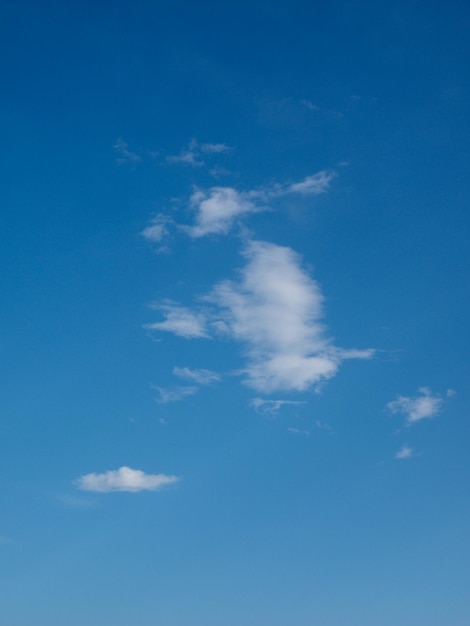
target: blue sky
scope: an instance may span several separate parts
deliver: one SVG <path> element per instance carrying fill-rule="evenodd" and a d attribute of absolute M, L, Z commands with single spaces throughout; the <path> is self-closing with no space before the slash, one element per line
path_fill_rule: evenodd
<path fill-rule="evenodd" d="M 469 625 L 469 365 L 469 112 L 470 10 L 466 2 L 285 2 L 92 1 L 28 2 L 20 0 L 1 4 L 2 114 L 1 257 L 2 399 L 0 429 L 0 618 L 7 626 L 83 626 L 240 626 L 416 626 Z"/>

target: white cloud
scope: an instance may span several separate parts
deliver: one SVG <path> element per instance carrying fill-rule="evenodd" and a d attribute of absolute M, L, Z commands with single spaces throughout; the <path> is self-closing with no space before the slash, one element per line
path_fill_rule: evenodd
<path fill-rule="evenodd" d="M 168 226 L 172 221 L 170 217 L 161 213 L 160 213 L 153 217 L 149 225 L 142 230 L 140 234 L 145 238 L 151 241 L 156 242 L 161 242 L 168 234 Z"/>
<path fill-rule="evenodd" d="M 302 195 L 319 195 L 327 192 L 331 181 L 335 177 L 335 172 L 321 171 L 313 175 L 308 176 L 302 181 L 288 185 L 285 189 L 284 193 L 298 193 Z"/>
<path fill-rule="evenodd" d="M 205 143 L 200 145 L 194 137 L 190 142 L 187 147 L 183 148 L 178 155 L 172 155 L 167 157 L 167 162 L 177 164 L 183 164 L 198 167 L 205 165 L 203 155 L 218 154 L 230 151 L 232 148 L 224 143 Z"/>
<path fill-rule="evenodd" d="M 387 408 L 393 413 L 400 413 L 405 415 L 408 425 L 426 418 L 431 418 L 438 414 L 442 408 L 443 402 L 441 396 L 432 393 L 431 389 L 427 387 L 423 387 L 419 389 L 419 395 L 412 397 L 398 396 L 397 399 L 387 404 Z"/>
<path fill-rule="evenodd" d="M 135 163 L 141 161 L 141 157 L 137 154 L 129 150 L 128 145 L 122 138 L 118 138 L 116 142 L 113 147 L 117 154 L 116 162 L 120 164 L 129 163 Z"/>
<path fill-rule="evenodd" d="M 242 344 L 247 363 L 242 372 L 246 377 L 247 384 L 261 393 L 271 393 L 277 391 L 305 391 L 327 380 L 336 374 L 343 359 L 370 358 L 374 355 L 374 350 L 346 350 L 333 346 L 321 321 L 323 314 L 323 296 L 317 283 L 302 269 L 300 257 L 290 248 L 260 241 L 252 241 L 247 244 L 244 254 L 247 261 L 238 281 L 222 281 L 204 298 L 207 308 L 203 311 L 168 305 L 158 307 L 167 315 L 165 321 L 146 325 L 151 329 L 168 331 L 186 338 L 207 337 L 210 331 L 216 334 L 223 334 Z"/>
<path fill-rule="evenodd" d="M 138 492 L 146 490 L 154 491 L 162 488 L 167 485 L 177 482 L 180 478 L 163 474 L 147 474 L 141 470 L 137 470 L 124 466 L 117 470 L 104 472 L 103 474 L 92 473 L 84 475 L 75 480 L 74 483 L 80 490 L 96 492 L 114 492 L 118 491 L 131 492 Z"/>
<path fill-rule="evenodd" d="M 232 227 L 234 220 L 239 216 L 243 214 L 256 212 L 262 209 L 248 199 L 247 194 L 241 193 L 235 189 L 230 187 L 213 187 L 206 191 L 198 190 L 193 193 L 190 200 L 191 207 L 196 211 L 195 226 L 181 226 L 191 237 L 196 238 L 211 234 L 227 234 Z"/>
<path fill-rule="evenodd" d="M 292 391 L 304 391 L 314 385 L 335 375 L 343 358 L 341 350 L 332 346 L 325 336 L 325 330 L 321 321 L 323 314 L 323 297 L 317 283 L 302 269 L 299 257 L 292 249 L 261 241 L 251 241 L 245 251 L 247 263 L 238 282 L 227 281 L 217 284 L 208 299 L 220 308 L 220 318 L 226 325 L 231 336 L 245 345 L 248 363 L 245 369 L 248 384 L 259 391 L 269 393 L 277 390 Z M 360 358 L 372 357 L 373 351 L 366 351 Z"/>
<path fill-rule="evenodd" d="M 171 402 L 175 402 L 181 400 L 186 397 L 197 393 L 198 388 L 194 386 L 178 386 L 171 388 L 166 388 L 155 386 L 151 387 L 159 392 L 160 398 L 156 401 L 163 404 Z"/>
<path fill-rule="evenodd" d="M 200 152 L 198 148 L 198 144 L 196 139 L 192 139 L 189 144 L 187 148 L 183 148 L 178 155 L 167 156 L 167 161 L 170 163 L 179 163 L 194 166 L 200 166 L 205 165 L 203 161 L 199 159 L 200 155 Z"/>
<path fill-rule="evenodd" d="M 336 173 L 323 170 L 307 177 L 300 181 L 283 185 L 277 184 L 268 187 L 247 191 L 240 191 L 230 186 L 213 186 L 206 190 L 196 189 L 190 196 L 189 205 L 194 213 L 194 221 L 192 225 L 182 224 L 176 225 L 179 230 L 184 232 L 194 239 L 213 234 L 220 235 L 225 235 L 229 233 L 238 219 L 252 213 L 257 213 L 270 210 L 268 204 L 270 200 L 293 194 L 306 196 L 326 193 Z M 168 226 L 174 223 L 172 219 L 161 213 L 153 218 L 151 222 L 141 233 L 145 238 L 159 242 L 168 234 Z M 189 144 L 191 148 L 177 156 L 167 158 L 173 162 L 184 162 L 199 166 L 204 163 L 197 161 L 197 142 Z M 205 150 L 214 152 L 229 149 L 225 144 L 202 144 L 201 149 L 205 146 Z M 216 166 L 209 171 L 214 176 L 230 173 Z"/>
<path fill-rule="evenodd" d="M 173 374 L 177 376 L 182 378 L 186 378 L 192 380 L 196 383 L 202 385 L 207 385 L 221 380 L 221 376 L 215 372 L 205 369 L 191 369 L 187 367 L 182 368 L 178 367 L 173 367 Z"/>
<path fill-rule="evenodd" d="M 254 398 L 250 403 L 255 409 L 258 413 L 265 414 L 273 415 L 277 414 L 280 409 L 285 405 L 298 406 L 307 404 L 303 401 L 275 400 L 267 400 L 259 398 Z"/>
<path fill-rule="evenodd" d="M 150 330 L 156 330 L 169 332 L 185 338 L 207 338 L 208 336 L 206 329 L 206 317 L 201 313 L 194 312 L 187 308 L 168 303 L 164 304 L 156 305 L 155 308 L 162 311 L 165 315 L 166 319 L 162 322 L 149 323 L 143 326 Z"/>
<path fill-rule="evenodd" d="M 398 459 L 408 459 L 412 457 L 413 455 L 413 449 L 405 445 L 403 445 L 401 449 L 395 453 L 395 458 Z"/>

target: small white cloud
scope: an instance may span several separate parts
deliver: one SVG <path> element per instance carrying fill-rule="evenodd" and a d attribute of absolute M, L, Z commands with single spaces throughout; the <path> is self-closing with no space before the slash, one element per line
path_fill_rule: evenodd
<path fill-rule="evenodd" d="M 206 191 L 197 190 L 192 194 L 190 202 L 191 206 L 196 213 L 195 222 L 195 226 L 182 226 L 181 228 L 193 238 L 197 238 L 205 236 L 209 234 L 226 234 L 231 230 L 234 220 L 242 214 L 257 212 L 263 209 L 253 204 L 246 194 L 242 193 L 231 187 L 213 187 Z"/>
<path fill-rule="evenodd" d="M 138 492 L 146 490 L 153 491 L 161 489 L 165 486 L 180 481 L 179 477 L 162 474 L 147 474 L 142 471 L 123 466 L 117 470 L 112 471 L 108 471 L 102 474 L 92 473 L 84 475 L 75 480 L 74 483 L 79 490 L 104 493 L 109 492 Z"/>
<path fill-rule="evenodd" d="M 395 453 L 395 458 L 398 459 L 408 459 L 412 457 L 413 455 L 413 449 L 405 445 L 403 445 L 401 449 Z"/>
<path fill-rule="evenodd" d="M 309 437 L 310 435 L 310 431 L 306 430 L 298 429 L 293 427 L 289 427 L 288 430 L 290 433 L 298 435 L 303 435 Z"/>
<path fill-rule="evenodd" d="M 250 403 L 258 413 L 266 415 L 266 414 L 273 415 L 277 414 L 282 407 L 287 405 L 294 406 L 299 406 L 307 404 L 303 401 L 274 400 L 266 400 L 259 398 L 254 398 Z"/>
<path fill-rule="evenodd" d="M 140 234 L 145 238 L 153 242 L 161 242 L 168 234 L 168 225 L 173 222 L 170 217 L 164 214 L 160 213 L 153 217 L 149 225 L 142 230 Z"/>
<path fill-rule="evenodd" d="M 187 367 L 179 368 L 181 367 L 173 367 L 173 374 L 177 376 L 182 378 L 186 378 L 192 380 L 196 383 L 202 385 L 207 385 L 221 380 L 221 376 L 215 372 L 205 369 L 191 369 Z"/>
<path fill-rule="evenodd" d="M 446 392 L 446 397 L 452 397 L 456 395 L 456 391 L 453 389 L 448 389 Z"/>
<path fill-rule="evenodd" d="M 194 137 L 188 145 L 188 146 L 182 149 L 179 154 L 168 156 L 166 160 L 170 163 L 188 165 L 195 167 L 200 167 L 205 165 L 203 155 L 220 154 L 231 150 L 232 148 L 224 143 L 205 143 L 200 145 Z"/>
<path fill-rule="evenodd" d="M 194 386 L 178 386 L 171 388 L 166 388 L 155 386 L 151 387 L 158 392 L 160 396 L 157 402 L 164 404 L 171 402 L 175 402 L 183 399 L 188 396 L 194 395 L 198 390 L 198 388 Z"/>
<path fill-rule="evenodd" d="M 431 389 L 427 387 L 423 387 L 419 389 L 419 395 L 412 397 L 398 396 L 397 399 L 387 404 L 387 408 L 393 413 L 400 413 L 405 415 L 408 424 L 412 424 L 421 420 L 431 418 L 438 414 L 442 408 L 443 402 L 441 396 L 432 393 Z"/>
<path fill-rule="evenodd" d="M 186 308 L 171 304 L 161 304 L 154 307 L 162 311 L 165 316 L 165 320 L 161 322 L 155 322 L 144 325 L 144 328 L 151 330 L 166 331 L 185 338 L 208 338 L 208 334 L 206 330 L 206 318 L 202 313 L 194 312 Z"/>
<path fill-rule="evenodd" d="M 179 154 L 177 155 L 168 156 L 166 160 L 170 163 L 183 164 L 199 167 L 204 165 L 204 161 L 199 159 L 201 153 L 198 148 L 198 144 L 196 139 L 192 139 L 189 144 L 187 148 L 183 148 Z"/>
<path fill-rule="evenodd" d="M 123 141 L 120 137 L 116 142 L 113 147 L 117 154 L 116 161 L 118 164 L 131 163 L 136 163 L 141 161 L 141 157 L 137 154 L 129 150 L 127 142 Z"/>

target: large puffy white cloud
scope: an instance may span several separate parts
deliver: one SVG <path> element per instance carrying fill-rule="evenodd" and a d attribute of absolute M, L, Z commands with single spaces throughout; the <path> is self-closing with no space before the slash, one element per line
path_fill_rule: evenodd
<path fill-rule="evenodd" d="M 304 391 L 314 385 L 335 375 L 343 358 L 341 349 L 335 348 L 326 336 L 322 320 L 324 298 L 318 285 L 301 266 L 301 259 L 291 248 L 260 241 L 251 241 L 244 252 L 247 262 L 241 273 L 239 281 L 225 281 L 216 285 L 208 299 L 217 305 L 220 311 L 221 321 L 225 323 L 231 336 L 245 345 L 248 361 L 246 367 L 247 383 L 257 390 L 269 393 L 277 390 L 292 391 Z M 371 351 L 357 351 L 355 356 L 361 358 L 371 357 Z"/>
<path fill-rule="evenodd" d="M 204 335 L 196 329 L 201 328 L 204 332 L 223 333 L 243 346 L 246 364 L 243 370 L 247 384 L 260 392 L 269 393 L 276 391 L 304 391 L 335 375 L 342 361 L 347 358 L 371 358 L 373 350 L 345 350 L 335 347 L 327 336 L 323 323 L 323 296 L 318 285 L 302 267 L 300 256 L 290 248 L 262 241 L 249 241 L 244 252 L 246 263 L 237 280 L 228 280 L 218 283 L 204 299 L 207 307 L 213 306 L 211 310 L 197 311 L 175 308 L 166 309 L 167 320 L 149 326 L 158 330 L 165 330 L 189 338 Z M 190 332 L 178 322 L 181 309 L 185 311 L 184 320 L 199 320 L 199 325 Z"/>
<path fill-rule="evenodd" d="M 162 474 L 147 474 L 142 471 L 123 466 L 117 470 L 108 471 L 100 474 L 92 473 L 84 475 L 75 480 L 75 484 L 80 490 L 96 492 L 137 492 L 146 490 L 155 491 L 160 489 L 167 485 L 177 482 L 180 478 L 173 476 Z"/>

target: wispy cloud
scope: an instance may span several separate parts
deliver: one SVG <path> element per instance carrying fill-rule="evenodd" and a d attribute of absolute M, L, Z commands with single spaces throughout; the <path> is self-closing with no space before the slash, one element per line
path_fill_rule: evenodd
<path fill-rule="evenodd" d="M 320 109 L 320 107 L 309 100 L 305 99 L 301 100 L 300 99 L 300 104 L 301 104 L 308 109 L 311 110 L 319 111 Z"/>
<path fill-rule="evenodd" d="M 395 453 L 395 458 L 398 459 L 408 459 L 415 455 L 413 455 L 413 449 L 403 444 L 402 448 Z"/>
<path fill-rule="evenodd" d="M 407 423 L 411 424 L 422 420 L 431 418 L 438 414 L 441 410 L 443 405 L 443 400 L 441 396 L 437 394 L 433 394 L 430 388 L 426 387 L 420 387 L 418 395 L 412 397 L 400 396 L 395 400 L 388 403 L 387 408 L 393 413 L 399 413 L 405 415 Z"/>
<path fill-rule="evenodd" d="M 165 316 L 165 321 L 152 323 L 144 325 L 145 329 L 169 332 L 185 338 L 209 338 L 206 328 L 206 318 L 203 313 L 195 312 L 187 308 L 183 307 L 168 302 L 162 304 L 154 305 L 155 308 L 161 311 Z"/>
<path fill-rule="evenodd" d="M 288 427 L 287 431 L 293 434 L 300 435 L 301 435 L 309 437 L 310 435 L 310 431 L 296 428 L 292 427 Z"/>
<path fill-rule="evenodd" d="M 142 471 L 123 466 L 117 470 L 108 471 L 100 474 L 92 473 L 81 476 L 74 481 L 75 486 L 80 490 L 87 491 L 104 493 L 109 492 L 138 492 L 146 490 L 151 491 L 155 491 L 161 489 L 167 485 L 172 484 L 181 479 L 179 477 L 162 474 L 147 474 Z"/>
<path fill-rule="evenodd" d="M 195 386 L 177 386 L 170 388 L 165 388 L 157 386 L 152 386 L 152 388 L 159 392 L 159 397 L 156 401 L 163 404 L 172 402 L 176 402 L 181 400 L 198 392 L 198 388 Z"/>
<path fill-rule="evenodd" d="M 171 155 L 166 158 L 167 162 L 175 164 L 181 164 L 196 167 L 200 167 L 204 165 L 203 155 L 219 154 L 230 151 L 232 148 L 224 143 L 209 143 L 199 144 L 197 140 L 193 138 L 188 145 L 181 150 L 177 155 Z"/>
<path fill-rule="evenodd" d="M 313 195 L 319 195 L 327 192 L 331 182 L 336 175 L 335 172 L 324 170 L 306 177 L 300 181 L 282 186 L 273 187 L 273 189 L 266 191 L 270 197 L 276 197 L 290 194 Z"/>
<path fill-rule="evenodd" d="M 218 154 L 230 151 L 233 148 L 224 143 L 205 143 L 200 146 L 201 152 L 207 154 Z"/>
<path fill-rule="evenodd" d="M 116 157 L 116 161 L 118 164 L 131 163 L 136 163 L 141 161 L 141 157 L 136 153 L 129 150 L 128 143 L 123 140 L 122 138 L 118 138 L 116 142 L 113 147 L 117 155 Z"/>
<path fill-rule="evenodd" d="M 163 213 L 159 213 L 152 218 L 150 224 L 143 229 L 140 234 L 146 239 L 155 242 L 161 242 L 164 238 L 168 236 L 169 232 L 168 227 L 172 222 L 171 218 Z"/>
<path fill-rule="evenodd" d="M 247 366 L 243 370 L 248 385 L 260 392 L 267 393 L 278 391 L 304 391 L 334 376 L 343 360 L 347 358 L 372 358 L 374 350 L 346 350 L 333 346 L 321 321 L 323 314 L 323 297 L 319 286 L 302 267 L 300 258 L 292 249 L 261 241 L 249 241 L 244 251 L 246 265 L 239 273 L 239 280 L 219 282 L 204 299 L 210 309 L 193 311 L 186 308 L 166 305 L 160 308 L 166 316 L 165 321 L 147 325 L 148 328 L 172 332 L 185 338 L 204 337 L 210 333 L 222 333 L 242 344 Z"/>
<path fill-rule="evenodd" d="M 254 398 L 250 403 L 258 413 L 265 415 L 276 415 L 282 407 L 287 405 L 294 406 L 301 406 L 307 404 L 303 401 L 275 400 L 267 400 L 259 398 Z"/>
<path fill-rule="evenodd" d="M 319 430 L 322 430 L 328 432 L 333 433 L 334 431 L 328 424 L 319 420 L 316 420 L 315 425 Z"/>
<path fill-rule="evenodd" d="M 220 374 L 206 369 L 191 369 L 187 367 L 179 368 L 181 367 L 173 367 L 173 374 L 181 378 L 189 379 L 200 385 L 208 385 L 215 382 L 219 382 L 221 378 Z"/>
<path fill-rule="evenodd" d="M 159 243 L 167 236 L 171 225 L 193 238 L 200 238 L 209 235 L 227 235 L 241 218 L 250 214 L 263 212 L 272 210 L 269 205 L 270 201 L 291 195 L 312 196 L 323 194 L 327 192 L 331 182 L 336 174 L 332 171 L 322 170 L 299 181 L 283 184 L 275 184 L 269 187 L 262 187 L 253 190 L 241 191 L 232 186 L 213 186 L 206 189 L 195 189 L 189 199 L 189 207 L 195 216 L 192 224 L 177 224 L 167 215 L 160 213 L 153 217 L 150 223 L 141 233 L 146 239 Z M 202 161 L 195 163 L 196 155 L 195 151 L 187 151 L 176 157 L 167 157 L 174 160 L 202 165 Z M 204 148 L 213 152 L 220 151 L 225 144 L 203 144 Z M 209 171 L 216 176 L 227 171 L 220 168 L 213 168 Z"/>
<path fill-rule="evenodd" d="M 95 507 L 95 502 L 88 498 L 82 497 L 75 495 L 66 494 L 62 494 L 57 496 L 60 503 L 66 507 L 72 509 L 77 509 L 86 510 Z"/>

